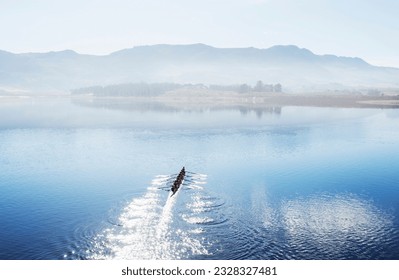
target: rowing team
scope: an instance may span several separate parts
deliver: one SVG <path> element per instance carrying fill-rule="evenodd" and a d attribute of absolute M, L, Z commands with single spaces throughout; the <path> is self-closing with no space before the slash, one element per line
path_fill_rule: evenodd
<path fill-rule="evenodd" d="M 181 185 L 185 176 L 185 168 L 183 167 L 176 178 L 176 179 L 173 183 L 172 188 L 171 186 L 172 195 L 174 195 L 177 191 Z"/>

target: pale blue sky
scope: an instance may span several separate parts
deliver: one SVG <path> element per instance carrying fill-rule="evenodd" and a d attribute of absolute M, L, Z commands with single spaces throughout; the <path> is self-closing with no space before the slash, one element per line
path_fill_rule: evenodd
<path fill-rule="evenodd" d="M 113 0 L 109 1 L 79 0 L 0 0 L 0 49 L 16 53 L 27 52 L 45 52 L 55 50 L 73 49 L 79 53 L 96 54 L 105 54 L 122 49 L 140 45 L 163 44 L 181 44 L 202 43 L 218 47 L 249 47 L 266 48 L 279 44 L 293 44 L 309 49 L 317 54 L 334 54 L 342 56 L 358 56 L 375 65 L 392 66 L 399 67 L 399 0 L 201 0 L 197 1 L 183 0 Z"/>

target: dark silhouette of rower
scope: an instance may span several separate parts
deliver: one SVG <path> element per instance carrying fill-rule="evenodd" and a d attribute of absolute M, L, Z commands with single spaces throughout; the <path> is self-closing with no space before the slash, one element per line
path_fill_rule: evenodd
<path fill-rule="evenodd" d="M 172 196 L 177 192 L 177 191 L 181 185 L 183 180 L 185 176 L 185 170 L 184 166 L 181 170 L 173 183 L 172 188 L 171 186 Z"/>

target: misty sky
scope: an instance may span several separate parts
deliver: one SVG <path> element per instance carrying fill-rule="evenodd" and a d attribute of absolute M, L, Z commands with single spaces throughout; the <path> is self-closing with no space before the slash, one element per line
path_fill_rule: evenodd
<path fill-rule="evenodd" d="M 317 54 L 334 54 L 342 56 L 358 56 L 372 64 L 399 67 L 399 1 L 395 0 L 203 0 L 196 1 L 186 0 L 113 0 L 107 1 L 95 0 L 0 0 L 0 49 L 16 53 L 29 52 L 42 52 L 72 49 L 80 53 L 95 54 L 106 54 L 122 49 L 140 45 L 149 45 L 162 43 L 171 44 L 181 44 L 202 43 L 218 47 L 248 47 L 267 48 L 272 46 L 293 44 L 310 50 Z"/>

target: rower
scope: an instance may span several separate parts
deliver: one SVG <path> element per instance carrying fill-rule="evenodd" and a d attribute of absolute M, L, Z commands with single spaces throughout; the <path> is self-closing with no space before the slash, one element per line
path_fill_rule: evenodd
<path fill-rule="evenodd" d="M 173 183 L 172 188 L 171 186 L 172 195 L 174 195 L 177 191 L 181 185 L 184 179 L 185 173 L 185 169 L 183 166 L 182 170 L 181 170 Z"/>

